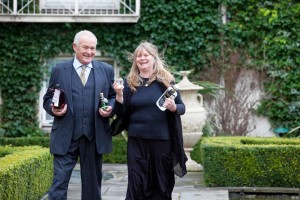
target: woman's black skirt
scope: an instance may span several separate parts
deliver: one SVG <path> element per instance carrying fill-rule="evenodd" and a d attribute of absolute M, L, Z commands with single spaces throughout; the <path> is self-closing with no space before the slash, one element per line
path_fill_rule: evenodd
<path fill-rule="evenodd" d="M 175 183 L 175 179 L 173 169 L 172 159 L 171 140 L 157 140 L 145 139 L 133 137 L 129 137 L 128 140 L 127 154 L 128 164 L 128 185 L 126 197 L 126 200 L 168 200 L 172 199 L 172 193 Z"/>

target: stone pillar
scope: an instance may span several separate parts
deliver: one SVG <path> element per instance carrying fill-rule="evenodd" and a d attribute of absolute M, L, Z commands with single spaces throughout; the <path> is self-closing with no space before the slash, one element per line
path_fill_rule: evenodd
<path fill-rule="evenodd" d="M 202 166 L 190 158 L 190 153 L 193 149 L 193 147 L 198 141 L 201 137 L 203 133 L 202 134 L 202 129 L 205 123 L 206 117 L 206 111 L 203 106 L 203 100 L 202 95 L 197 92 L 204 88 L 194 84 L 189 81 L 187 77 L 190 71 L 181 71 L 182 79 L 178 84 L 181 96 L 182 99 L 186 107 L 186 113 L 181 116 L 182 121 L 183 135 L 184 149 L 186 154 L 188 158 L 186 165 L 188 171 L 202 171 Z"/>

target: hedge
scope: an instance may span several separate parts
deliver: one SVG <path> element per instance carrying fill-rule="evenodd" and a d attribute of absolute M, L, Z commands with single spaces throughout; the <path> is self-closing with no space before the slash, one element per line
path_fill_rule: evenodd
<path fill-rule="evenodd" d="M 25 147 L 0 146 L 0 190 L 0 199 L 11 200 L 21 199 L 32 200 L 36 200 L 41 198 L 48 190 L 52 181 L 53 172 L 52 157 L 49 152 L 49 149 L 37 146 Z"/>
<path fill-rule="evenodd" d="M 300 144 L 299 139 L 277 138 L 256 138 L 234 137 L 211 137 L 205 138 L 201 141 L 201 156 L 204 174 L 204 181 L 207 186 L 230 187 L 239 187 L 243 186 L 252 187 L 289 187 L 287 188 L 299 187 L 300 183 Z"/>
<path fill-rule="evenodd" d="M 117 163 L 122 164 L 127 162 L 127 156 L 126 158 L 127 152 L 127 144 L 125 138 L 120 135 L 116 137 L 113 137 L 113 152 L 109 154 L 105 154 L 103 157 L 103 162 L 106 163 Z M 44 147 L 49 148 L 50 141 L 50 137 L 29 137 L 9 138 L 1 138 L 0 136 L 0 146 L 8 145 L 19 146 L 23 146 L 36 145 Z M 1 157 L 1 153 L 0 151 L 0 155 Z"/>

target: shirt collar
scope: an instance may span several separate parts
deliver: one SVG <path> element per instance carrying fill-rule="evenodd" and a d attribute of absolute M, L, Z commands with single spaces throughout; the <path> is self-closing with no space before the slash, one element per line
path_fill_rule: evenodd
<path fill-rule="evenodd" d="M 74 59 L 73 65 L 76 70 L 82 66 L 84 64 L 82 64 L 78 61 L 76 57 Z M 87 66 L 87 67 L 92 68 L 93 68 L 92 63 L 89 63 Z"/>

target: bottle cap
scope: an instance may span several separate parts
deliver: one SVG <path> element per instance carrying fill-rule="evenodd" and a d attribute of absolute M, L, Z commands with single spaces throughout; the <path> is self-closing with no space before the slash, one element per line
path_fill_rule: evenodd
<path fill-rule="evenodd" d="M 174 90 L 178 90 L 179 88 L 178 84 L 176 84 L 172 85 L 172 86 Z"/>

